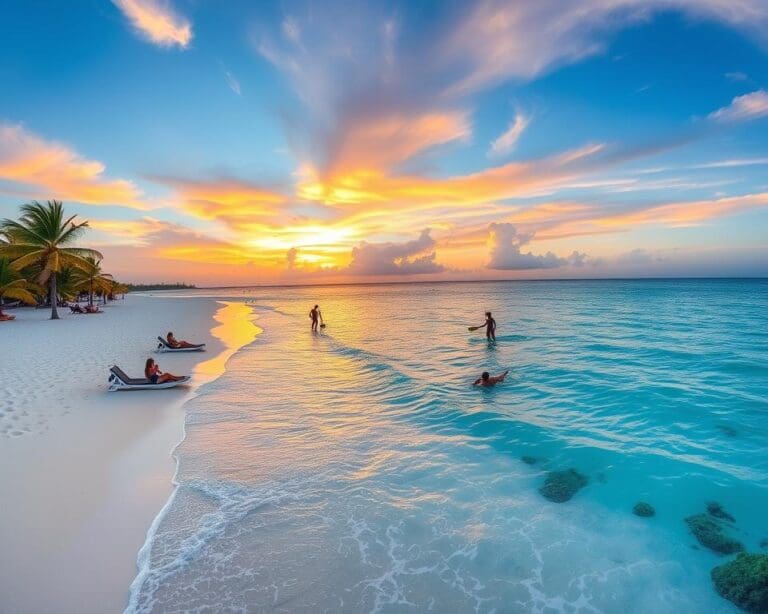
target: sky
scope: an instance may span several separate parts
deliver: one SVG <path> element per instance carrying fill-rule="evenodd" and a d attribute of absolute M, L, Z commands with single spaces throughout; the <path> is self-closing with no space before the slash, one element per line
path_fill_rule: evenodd
<path fill-rule="evenodd" d="M 0 17 L 0 218 L 14 218 L 25 201 L 57 199 L 91 227 L 82 241 L 104 253 L 104 268 L 124 282 L 183 282 L 206 286 L 427 280 L 725 276 L 768 276 L 768 2 L 761 0 L 549 0 L 408 1 L 82 0 L 75 2 L 30 0 L 2 4 Z"/>

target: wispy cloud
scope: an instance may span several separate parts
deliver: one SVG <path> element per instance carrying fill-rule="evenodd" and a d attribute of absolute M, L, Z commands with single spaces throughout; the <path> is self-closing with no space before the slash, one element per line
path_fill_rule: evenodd
<path fill-rule="evenodd" d="M 55 198 L 90 204 L 118 204 L 135 208 L 147 208 L 139 201 L 140 193 L 131 181 L 107 179 L 104 175 L 105 167 L 103 163 L 85 158 L 67 146 L 53 141 L 47 141 L 36 135 L 25 130 L 23 125 L 0 123 L 0 179 L 11 184 L 6 187 L 0 186 L 0 190 L 11 194 L 40 199 Z"/>
<path fill-rule="evenodd" d="M 725 75 L 726 79 L 735 83 L 747 81 L 749 79 L 748 75 L 742 72 L 738 71 L 732 72 L 726 72 Z"/>
<path fill-rule="evenodd" d="M 506 130 L 496 139 L 491 144 L 489 155 L 493 157 L 497 157 L 505 155 L 511 152 L 516 145 L 520 137 L 527 127 L 530 121 L 530 117 L 518 111 L 515 117 Z"/>
<path fill-rule="evenodd" d="M 715 121 L 726 123 L 744 121 L 758 118 L 768 116 L 768 92 L 762 89 L 751 93 L 735 97 L 729 105 L 721 108 L 709 115 L 709 118 Z"/>
<path fill-rule="evenodd" d="M 128 19 L 139 34 L 154 44 L 165 47 L 177 46 L 183 48 L 187 48 L 193 36 L 191 24 L 188 19 L 177 14 L 173 9 L 168 0 L 112 0 Z"/>
<path fill-rule="evenodd" d="M 229 70 L 225 70 L 224 74 L 227 83 L 230 88 L 233 92 L 239 96 L 241 96 L 241 86 L 239 81 Z"/>
<path fill-rule="evenodd" d="M 286 197 L 279 193 L 254 183 L 229 178 L 195 179 L 164 177 L 151 177 L 152 180 L 172 188 L 175 194 L 172 200 L 178 208 L 195 217 L 206 220 L 217 221 L 234 230 L 245 231 L 258 227 L 262 227 L 264 223 L 271 221 L 276 223 L 280 220 L 287 221 L 283 216 Z"/>
<path fill-rule="evenodd" d="M 467 9 L 456 21 L 457 26 L 451 29 L 439 49 L 444 58 L 466 68 L 464 75 L 455 81 L 450 90 L 457 93 L 470 93 L 509 79 L 528 80 L 560 66 L 576 62 L 604 51 L 607 34 L 627 25 L 645 20 L 655 11 L 677 10 L 696 17 L 714 20 L 748 31 L 759 37 L 766 37 L 762 30 L 768 23 L 768 7 L 763 0 L 741 0 L 735 3 L 724 0 L 591 0 L 584 2 L 565 2 L 561 0 L 542 0 L 526 3 L 501 0 L 480 0 L 466 5 Z"/>

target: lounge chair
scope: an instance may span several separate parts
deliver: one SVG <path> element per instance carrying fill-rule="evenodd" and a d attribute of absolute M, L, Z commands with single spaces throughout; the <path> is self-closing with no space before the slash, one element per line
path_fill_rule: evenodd
<path fill-rule="evenodd" d="M 156 350 L 158 353 L 165 352 L 180 352 L 201 351 L 205 351 L 205 343 L 201 344 L 192 345 L 191 347 L 174 347 L 168 344 L 167 340 L 162 337 L 158 336 L 159 343 Z"/>
<path fill-rule="evenodd" d="M 74 303 L 69 305 L 71 315 L 72 314 L 82 314 L 86 312 L 83 309 L 78 303 Z"/>
<path fill-rule="evenodd" d="M 181 379 L 176 381 L 170 381 L 154 384 L 149 380 L 145 378 L 131 378 L 117 366 L 110 367 L 109 386 L 108 391 L 129 390 L 143 390 L 172 388 L 186 383 L 190 381 L 190 376 L 185 376 Z"/>
<path fill-rule="evenodd" d="M 10 321 L 15 320 L 16 315 L 12 315 L 0 313 L 0 321 Z"/>

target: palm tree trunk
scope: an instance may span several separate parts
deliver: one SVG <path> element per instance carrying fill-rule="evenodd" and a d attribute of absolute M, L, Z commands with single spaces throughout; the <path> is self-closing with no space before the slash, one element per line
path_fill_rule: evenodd
<path fill-rule="evenodd" d="M 50 278 L 49 285 L 49 298 L 51 305 L 51 320 L 59 319 L 57 308 L 58 299 L 57 294 L 57 285 L 56 274 L 52 273 Z"/>

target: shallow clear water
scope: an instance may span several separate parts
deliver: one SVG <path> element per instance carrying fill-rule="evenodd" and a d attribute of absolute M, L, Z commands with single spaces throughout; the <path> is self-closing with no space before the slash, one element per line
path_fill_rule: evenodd
<path fill-rule="evenodd" d="M 768 289 L 767 281 L 601 281 L 362 286 L 221 291 L 221 296 L 253 297 L 263 333 L 228 362 L 226 373 L 188 404 L 187 435 L 179 450 L 179 486 L 140 559 L 142 569 L 132 589 L 130 611 L 170 611 L 226 607 L 241 611 L 628 612 L 730 612 L 736 609 L 714 593 L 708 573 L 727 559 L 699 546 L 682 520 L 717 500 L 737 519 L 727 530 L 751 551 L 766 551 L 760 544 L 768 535 Z M 589 477 L 589 484 L 566 503 L 550 503 L 538 491 L 549 471 L 573 468 Z M 493 311 L 499 325 L 495 346 L 466 327 L 482 323 L 485 309 Z M 510 368 L 510 377 L 494 389 L 473 389 L 470 384 L 482 370 L 497 372 Z M 318 301 L 329 326 L 319 334 L 310 334 L 307 312 Z M 642 499 L 656 507 L 657 517 L 645 520 L 632 515 L 632 506 Z"/>

